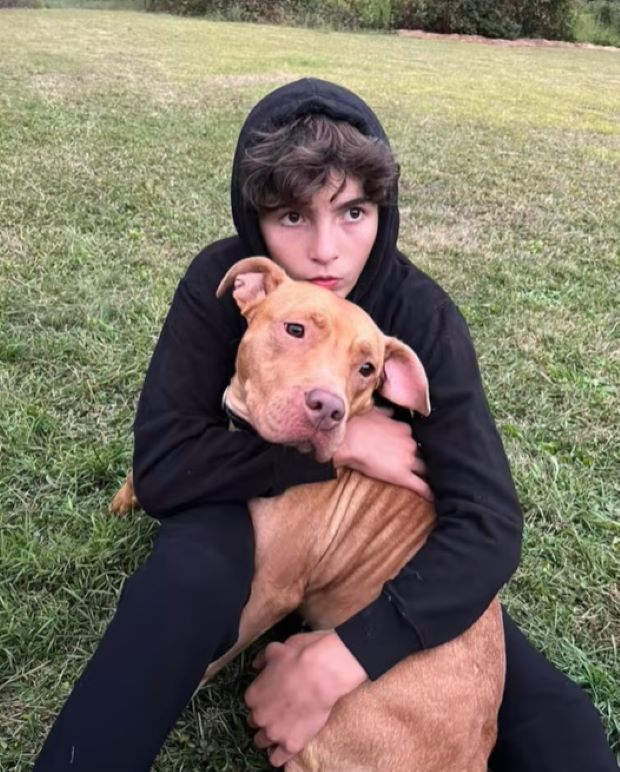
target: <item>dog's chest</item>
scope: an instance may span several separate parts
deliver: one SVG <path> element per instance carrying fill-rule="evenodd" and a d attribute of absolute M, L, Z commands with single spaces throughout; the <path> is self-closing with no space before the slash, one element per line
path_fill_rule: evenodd
<path fill-rule="evenodd" d="M 380 483 L 351 470 L 341 470 L 337 480 L 293 487 L 277 498 L 253 500 L 250 504 L 255 532 L 257 569 L 268 572 L 275 585 L 282 588 L 297 584 L 304 589 L 306 615 L 314 626 L 331 626 L 365 605 L 423 544 L 434 523 L 434 510 L 423 499 L 404 489 Z"/>

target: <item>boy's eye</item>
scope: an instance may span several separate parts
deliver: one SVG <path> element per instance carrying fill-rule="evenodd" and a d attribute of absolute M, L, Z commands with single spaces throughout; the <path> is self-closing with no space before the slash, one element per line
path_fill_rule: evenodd
<path fill-rule="evenodd" d="M 375 368 L 373 364 L 369 362 L 362 364 L 359 370 L 360 374 L 364 377 L 370 377 L 375 372 Z"/>
<path fill-rule="evenodd" d="M 361 219 L 364 213 L 363 209 L 359 207 L 351 207 L 347 213 L 348 219 L 352 221 L 356 221 Z"/>
<path fill-rule="evenodd" d="M 299 338 L 303 338 L 305 334 L 305 330 L 304 325 L 297 323 L 285 323 L 285 329 L 287 333 L 293 337 Z"/>
<path fill-rule="evenodd" d="M 301 220 L 301 213 L 294 211 L 290 211 L 283 215 L 282 222 L 286 225 L 294 225 L 298 224 Z"/>

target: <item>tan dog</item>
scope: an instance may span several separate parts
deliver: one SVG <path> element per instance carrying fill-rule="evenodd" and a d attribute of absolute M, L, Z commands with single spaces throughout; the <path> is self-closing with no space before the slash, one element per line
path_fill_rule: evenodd
<path fill-rule="evenodd" d="M 426 375 L 414 352 L 398 340 L 384 336 L 364 310 L 320 287 L 292 280 L 267 258 L 249 258 L 234 265 L 219 284 L 218 297 L 234 284 L 234 297 L 249 326 L 239 346 L 235 373 L 227 394 L 227 404 L 269 441 L 311 450 L 319 460 L 329 460 L 343 439 L 347 419 L 370 409 L 375 389 L 395 403 L 428 415 L 430 408 Z M 205 681 L 290 611 L 299 607 L 312 628 L 331 629 L 370 603 L 426 540 L 436 518 L 432 506 L 408 490 L 376 481 L 351 470 L 339 470 L 337 480 L 292 488 L 277 498 L 250 501 L 256 544 L 256 566 L 250 599 L 242 614 L 238 644 L 207 670 Z M 496 737 L 496 721 L 504 684 L 504 644 L 500 608 L 496 599 L 482 617 L 462 636 L 442 646 L 411 655 L 374 682 L 367 682 L 334 705 L 327 725 L 303 751 L 285 765 L 287 772 L 484 772 Z M 119 514 L 136 504 L 130 476 L 110 507 Z"/>

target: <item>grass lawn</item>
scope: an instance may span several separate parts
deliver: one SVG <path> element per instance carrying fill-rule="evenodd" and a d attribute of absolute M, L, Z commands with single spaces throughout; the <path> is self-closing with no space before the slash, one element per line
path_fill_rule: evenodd
<path fill-rule="evenodd" d="M 490 401 L 509 453 L 527 521 L 522 565 L 503 597 L 526 632 L 554 663 L 587 689 L 599 707 L 616 750 L 620 752 L 619 638 L 620 634 L 619 446 L 618 442 L 620 210 L 620 55 L 613 51 L 507 48 L 367 35 L 218 23 L 118 11 L 18 10 L 0 12 L 0 770 L 27 770 L 49 725 L 108 622 L 123 580 L 147 555 L 155 527 L 144 515 L 119 522 L 105 517 L 105 506 L 130 464 L 132 415 L 148 360 L 176 283 L 195 252 L 209 241 L 232 232 L 227 200 L 229 167 L 238 130 L 250 106 L 269 89 L 306 74 L 335 80 L 361 93 L 383 119 L 403 166 L 401 246 L 452 293 L 471 324 Z M 267 769 L 264 759 L 252 749 L 240 697 L 250 675 L 239 665 L 230 669 L 192 702 L 158 760 L 157 771 Z"/>

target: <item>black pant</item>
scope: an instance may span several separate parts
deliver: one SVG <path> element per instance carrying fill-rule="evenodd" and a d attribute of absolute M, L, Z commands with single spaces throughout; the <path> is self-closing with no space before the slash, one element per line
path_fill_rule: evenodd
<path fill-rule="evenodd" d="M 98 648 L 57 719 L 35 765 L 35 772 L 141 772 L 149 770 L 167 735 L 191 697 L 209 662 L 224 653 L 236 640 L 241 612 L 248 598 L 253 572 L 254 542 L 251 520 L 245 507 L 232 505 L 215 510 L 192 512 L 163 521 L 149 559 L 125 584 L 115 615 Z M 507 683 L 499 720 L 499 739 L 491 761 L 493 772 L 616 772 L 617 768 L 606 741 L 599 717 L 586 695 L 535 651 L 505 613 L 507 653 Z"/>

